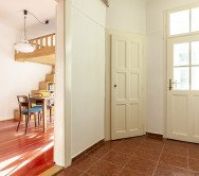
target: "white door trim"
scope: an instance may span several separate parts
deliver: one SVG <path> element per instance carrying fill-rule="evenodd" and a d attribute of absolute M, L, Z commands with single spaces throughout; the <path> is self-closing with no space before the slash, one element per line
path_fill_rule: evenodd
<path fill-rule="evenodd" d="M 55 104 L 56 108 L 55 113 L 55 120 L 54 135 L 55 139 L 54 146 L 54 160 L 57 165 L 61 166 L 66 167 L 71 165 L 71 55 L 71 51 L 70 47 L 71 43 L 71 25 L 70 21 L 71 17 L 71 4 L 70 0 L 57 0 L 57 12 L 56 17 L 57 15 L 56 48 L 56 81 L 55 100 Z"/>

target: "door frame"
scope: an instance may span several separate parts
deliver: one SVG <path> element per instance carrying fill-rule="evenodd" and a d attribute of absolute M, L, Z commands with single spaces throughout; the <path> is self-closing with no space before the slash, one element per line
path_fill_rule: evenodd
<path fill-rule="evenodd" d="M 168 45 L 168 40 L 169 38 L 178 37 L 184 37 L 190 35 L 190 33 L 186 34 L 183 34 L 172 36 L 169 35 L 169 26 L 170 28 L 169 21 L 169 14 L 172 12 L 176 12 L 178 11 L 187 9 L 192 8 L 196 6 L 199 6 L 199 3 L 197 2 L 195 3 L 189 3 L 185 5 L 181 5 L 181 6 L 165 10 L 163 13 L 163 49 L 163 58 L 165 66 L 164 69 L 164 101 L 163 99 L 164 105 L 164 126 L 163 137 L 166 138 L 167 138 L 168 124 L 167 125 L 168 119 L 168 105 L 167 107 L 168 99 L 167 95 L 168 83 L 167 84 L 168 77 Z M 195 32 L 194 34 L 199 35 L 199 32 Z"/>
<path fill-rule="evenodd" d="M 137 33 L 133 33 L 122 31 L 115 30 L 111 29 L 106 29 L 106 61 L 105 80 L 106 80 L 105 85 L 105 140 L 107 141 L 111 140 L 111 106 L 112 108 L 111 101 L 111 87 L 112 89 L 111 78 L 111 36 L 114 35 L 134 36 L 139 36 L 143 37 L 145 42 L 144 41 L 143 66 L 143 89 L 144 93 L 143 98 L 144 99 L 143 104 L 144 109 L 143 110 L 143 118 L 144 128 L 144 132 L 146 132 L 147 121 L 146 116 L 146 92 L 147 88 L 146 71 L 146 35 L 141 34 Z"/>
<path fill-rule="evenodd" d="M 194 123 L 194 120 L 190 117 L 192 117 L 190 109 L 190 103 L 192 99 L 191 99 L 194 95 L 198 97 L 198 90 L 192 90 L 191 85 L 191 80 L 192 75 L 191 73 L 191 69 L 195 67 L 198 67 L 198 65 L 192 64 L 191 61 L 191 52 L 190 54 L 191 48 L 191 43 L 194 42 L 199 41 L 199 34 L 193 34 L 195 35 L 190 35 L 172 38 L 168 38 L 167 41 L 167 84 L 169 84 L 169 79 L 173 79 L 173 68 L 175 67 L 173 64 L 173 54 L 174 50 L 173 49 L 173 45 L 176 44 L 188 43 L 189 45 L 189 64 L 185 65 L 180 68 L 188 68 L 189 70 L 189 88 L 185 90 L 178 90 L 180 89 L 174 90 L 176 89 L 167 90 L 167 134 L 166 134 L 169 139 L 174 139 L 182 141 L 190 142 L 194 142 L 198 143 L 198 140 L 197 140 L 192 136 L 193 132 L 192 130 L 191 132 L 192 126 L 189 125 Z M 181 134 L 172 134 L 171 132 L 172 128 L 172 124 L 170 115 L 171 115 L 172 96 L 175 96 L 173 95 L 180 96 L 185 96 L 187 100 L 186 103 L 187 103 L 186 107 L 187 117 L 187 122 L 186 122 L 188 130 L 186 136 Z"/>
<path fill-rule="evenodd" d="M 55 104 L 56 108 L 55 113 L 54 136 L 54 162 L 60 166 L 67 167 L 71 165 L 72 158 L 71 157 L 71 46 L 71 21 L 70 23 L 71 15 L 71 4 L 70 0 L 54 0 L 57 2 L 56 13 L 56 17 L 57 21 L 56 26 L 56 66 L 55 73 L 56 77 L 55 100 Z"/>

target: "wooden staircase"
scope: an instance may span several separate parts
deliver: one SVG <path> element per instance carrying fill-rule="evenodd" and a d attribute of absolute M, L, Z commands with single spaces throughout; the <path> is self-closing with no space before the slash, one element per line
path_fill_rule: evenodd
<path fill-rule="evenodd" d="M 43 97 L 47 97 L 51 96 L 51 92 L 54 92 L 53 88 L 52 90 L 49 90 L 49 88 L 51 85 L 54 89 L 55 85 L 55 68 L 53 65 L 52 69 L 53 68 L 51 73 L 47 74 L 46 75 L 45 80 L 40 82 L 39 83 L 38 89 L 37 90 L 33 90 L 31 91 L 31 95 L 36 96 Z M 19 109 L 14 109 L 14 118 L 17 122 L 19 119 Z"/>
<path fill-rule="evenodd" d="M 51 34 L 43 36 L 33 39 L 29 40 L 30 43 L 34 45 L 35 45 L 36 49 L 34 52 L 30 53 L 23 53 L 16 51 L 15 52 L 15 59 L 16 61 L 27 62 L 34 62 L 38 63 L 51 65 L 55 65 L 55 53 L 56 37 L 54 33 L 52 34 Z"/>
<path fill-rule="evenodd" d="M 32 95 L 43 96 L 50 96 L 50 92 L 54 92 L 55 82 L 55 75 L 54 68 L 53 66 L 52 72 L 49 74 L 47 74 L 44 81 L 39 82 L 39 85 L 38 90 L 32 90 L 31 93 Z"/>

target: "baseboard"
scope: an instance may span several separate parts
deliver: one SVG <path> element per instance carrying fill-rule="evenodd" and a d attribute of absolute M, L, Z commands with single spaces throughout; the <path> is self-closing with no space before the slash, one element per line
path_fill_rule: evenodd
<path fill-rule="evenodd" d="M 158 134 L 147 132 L 146 131 L 146 136 L 153 139 L 158 140 L 163 140 L 163 135 L 162 134 Z"/>
<path fill-rule="evenodd" d="M 84 156 L 91 151 L 96 149 L 97 148 L 105 142 L 104 138 L 103 140 L 101 140 L 90 147 L 79 154 L 73 158 L 72 157 L 72 162 L 73 162 L 78 159 L 82 157 L 83 156 Z"/>
<path fill-rule="evenodd" d="M 53 176 L 61 172 L 64 168 L 60 166 L 55 165 L 55 166 L 52 167 L 47 170 L 38 176 Z"/>
<path fill-rule="evenodd" d="M 0 120 L 0 122 L 3 122 L 1 123 L 6 122 L 4 123 L 9 122 L 13 121 L 11 122 L 15 121 L 13 122 L 17 121 L 13 118 L 8 119 Z M 0 117 L 0 119 L 1 119 L 1 118 Z"/>

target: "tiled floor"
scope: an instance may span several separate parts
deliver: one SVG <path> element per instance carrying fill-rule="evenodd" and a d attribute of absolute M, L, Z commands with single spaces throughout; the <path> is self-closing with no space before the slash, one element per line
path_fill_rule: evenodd
<path fill-rule="evenodd" d="M 86 154 L 80 158 L 74 161 L 71 167 L 56 175 L 58 176 L 199 176 L 199 145 L 195 144 L 181 142 L 169 140 L 159 141 L 143 137 L 129 139 L 111 142 L 108 142 L 99 146 L 98 148 Z"/>

